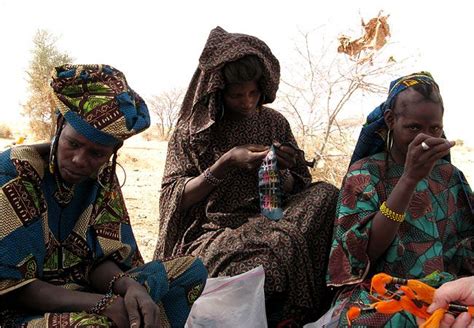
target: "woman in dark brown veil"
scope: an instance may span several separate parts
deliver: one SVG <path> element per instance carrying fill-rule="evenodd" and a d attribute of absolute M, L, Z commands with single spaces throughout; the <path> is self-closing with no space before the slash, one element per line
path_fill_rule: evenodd
<path fill-rule="evenodd" d="M 228 32 L 217 26 L 210 34 L 185 97 L 176 129 L 169 144 L 160 200 L 160 231 L 155 258 L 164 258 L 176 255 L 191 254 L 201 257 L 211 276 L 237 275 L 262 264 L 265 270 L 265 290 L 269 323 L 291 319 L 300 324 L 315 319 L 326 309 L 327 292 L 324 281 L 338 190 L 326 182 L 311 183 L 311 175 L 298 149 L 289 124 L 282 114 L 264 105 L 274 101 L 280 80 L 280 64 L 265 43 L 253 36 Z M 259 202 L 258 169 L 274 145 L 281 183 L 283 218 L 275 222 L 262 215 Z"/>

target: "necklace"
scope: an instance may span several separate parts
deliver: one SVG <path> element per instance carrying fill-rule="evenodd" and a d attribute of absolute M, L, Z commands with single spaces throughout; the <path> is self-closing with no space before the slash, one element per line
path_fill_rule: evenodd
<path fill-rule="evenodd" d="M 70 203 L 74 195 L 74 191 L 75 185 L 68 186 L 65 184 L 59 181 L 59 178 L 57 174 L 54 174 L 55 179 L 57 187 L 57 189 L 54 193 L 53 196 L 57 202 L 60 206 L 65 206 Z"/>

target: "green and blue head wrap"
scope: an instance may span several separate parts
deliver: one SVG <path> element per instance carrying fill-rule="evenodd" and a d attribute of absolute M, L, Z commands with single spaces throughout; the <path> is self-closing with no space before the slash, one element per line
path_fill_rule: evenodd
<path fill-rule="evenodd" d="M 115 146 L 122 143 L 126 139 L 144 130 L 150 126 L 150 118 L 148 109 L 143 99 L 129 87 L 123 73 L 109 65 L 72 65 L 68 64 L 54 68 L 51 85 L 54 92 L 58 111 L 75 130 L 93 142 L 107 146 Z"/>

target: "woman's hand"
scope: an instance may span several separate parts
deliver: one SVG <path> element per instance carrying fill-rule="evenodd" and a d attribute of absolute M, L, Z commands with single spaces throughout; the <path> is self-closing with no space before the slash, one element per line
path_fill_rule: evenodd
<path fill-rule="evenodd" d="M 124 296 L 124 302 L 129 321 L 131 327 L 139 328 L 140 327 L 150 328 L 155 327 L 160 327 L 159 308 L 152 299 L 144 287 L 138 283 L 136 283 L 129 286 Z"/>
<path fill-rule="evenodd" d="M 250 145 L 246 145 L 238 146 L 233 148 L 229 151 L 229 155 L 231 160 L 232 166 L 249 170 L 253 170 L 260 166 L 263 160 L 269 151 L 269 147 L 261 145 L 248 144 Z"/>
<path fill-rule="evenodd" d="M 448 155 L 450 148 L 454 146 L 456 142 L 445 140 L 447 139 L 441 138 L 431 137 L 425 134 L 419 133 L 409 145 L 405 162 L 405 168 L 404 177 L 408 179 L 415 184 L 417 183 L 429 175 L 436 161 Z"/>
<path fill-rule="evenodd" d="M 111 304 L 104 310 L 103 315 L 110 319 L 117 327 L 121 328 L 130 327 L 130 324 L 125 305 L 123 297 L 117 296 Z"/>
<path fill-rule="evenodd" d="M 287 145 L 283 145 L 277 142 L 274 143 L 275 149 L 275 150 L 278 162 L 278 168 L 282 170 L 285 169 L 290 169 L 296 165 L 297 161 L 298 152 L 294 149 L 294 147 Z"/>

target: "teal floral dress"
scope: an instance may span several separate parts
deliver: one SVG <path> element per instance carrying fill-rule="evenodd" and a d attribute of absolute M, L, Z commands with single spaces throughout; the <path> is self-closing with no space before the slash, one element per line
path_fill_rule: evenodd
<path fill-rule="evenodd" d="M 370 280 L 374 274 L 384 272 L 394 276 L 409 279 L 420 279 L 436 271 L 440 272 L 445 281 L 437 281 L 438 285 L 457 276 L 470 275 L 474 274 L 474 252 L 473 248 L 474 234 L 474 219 L 472 210 L 473 194 L 461 171 L 447 161 L 439 160 L 428 177 L 419 182 L 407 210 L 405 220 L 400 226 L 398 233 L 386 251 L 375 263 L 371 263 L 367 251 L 372 221 L 383 201 L 387 199 L 404 171 L 404 167 L 387 158 L 386 153 L 379 153 L 354 163 L 350 168 L 344 180 L 337 207 L 336 218 L 327 276 L 327 285 L 340 288 L 334 306 L 333 319 L 338 317 L 337 326 L 347 326 L 345 311 L 353 304 L 370 304 L 374 300 L 369 298 Z M 365 313 L 352 323 L 354 327 L 416 327 L 415 318 L 406 312 L 388 315 L 373 312 Z"/>

